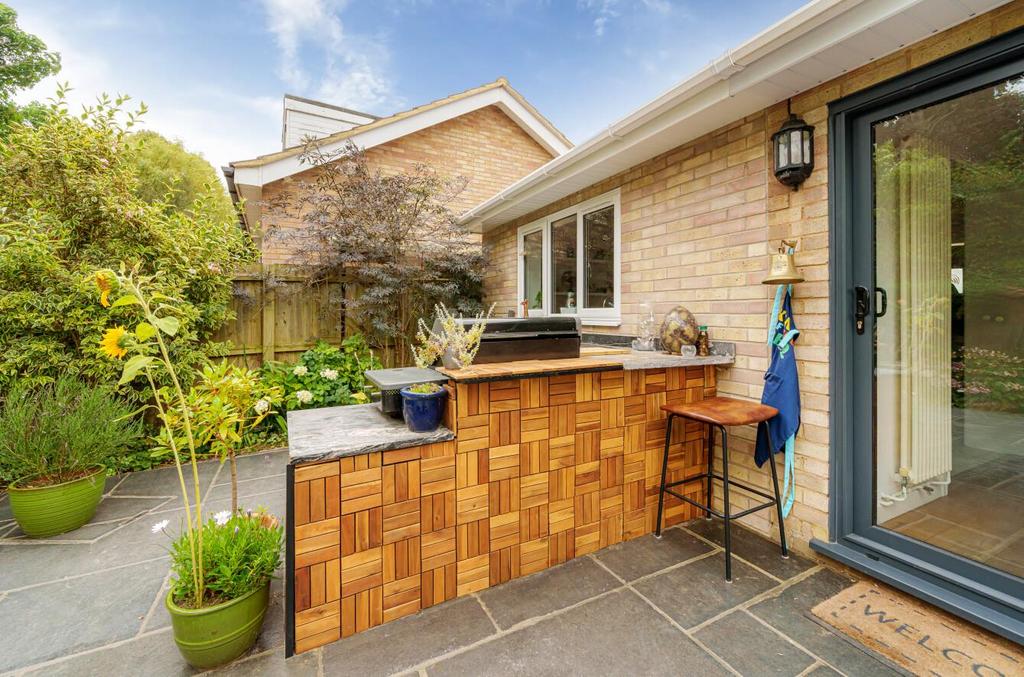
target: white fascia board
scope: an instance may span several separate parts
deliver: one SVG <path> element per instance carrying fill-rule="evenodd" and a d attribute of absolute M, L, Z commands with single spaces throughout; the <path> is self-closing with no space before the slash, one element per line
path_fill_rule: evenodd
<path fill-rule="evenodd" d="M 715 60 L 682 83 L 573 149 L 538 169 L 498 194 L 465 213 L 462 221 L 478 232 L 500 223 L 498 217 L 521 202 L 544 193 L 547 203 L 560 198 L 559 185 L 673 126 L 682 124 L 696 115 L 720 107 L 733 108 L 724 104 L 830 48 L 855 39 L 859 34 L 893 17 L 935 0 L 821 0 L 810 4 L 740 46 Z M 808 80 L 795 87 L 792 95 L 812 88 L 820 82 Z M 924 38 L 929 31 L 906 36 L 905 45 Z M 967 20 L 971 12 L 965 11 L 960 21 Z M 756 111 L 736 112 L 732 115 L 744 115 Z M 1005 3 L 993 0 L 991 8 Z M 720 120 L 724 126 L 734 118 Z M 841 69 L 829 77 L 839 77 Z"/>
<path fill-rule="evenodd" d="M 366 131 L 354 134 L 342 140 L 320 146 L 323 152 L 337 151 L 350 141 L 360 148 L 372 148 L 491 105 L 496 105 L 550 152 L 556 156 L 564 153 L 570 149 L 565 143 L 524 106 L 502 87 L 496 87 L 478 93 Z M 256 167 L 237 167 L 235 177 L 236 183 L 261 186 L 309 169 L 309 165 L 301 163 L 299 155 L 293 155 Z"/>

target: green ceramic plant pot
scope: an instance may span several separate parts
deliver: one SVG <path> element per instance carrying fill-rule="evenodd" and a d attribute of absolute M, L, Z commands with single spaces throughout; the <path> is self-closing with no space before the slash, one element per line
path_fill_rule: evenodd
<path fill-rule="evenodd" d="M 194 667 L 204 669 L 220 666 L 237 658 L 250 649 L 258 637 L 268 605 L 270 584 L 269 580 L 265 585 L 236 599 L 211 607 L 200 609 L 190 609 L 179 607 L 174 603 L 170 591 L 165 600 L 165 605 L 171 616 L 174 638 L 180 652 L 187 662 Z"/>
<path fill-rule="evenodd" d="M 24 533 L 31 537 L 47 537 L 71 531 L 84 525 L 91 520 L 102 497 L 106 475 L 104 466 L 98 466 L 90 475 L 65 483 L 40 487 L 20 486 L 29 480 L 19 480 L 7 487 L 13 516 Z"/>

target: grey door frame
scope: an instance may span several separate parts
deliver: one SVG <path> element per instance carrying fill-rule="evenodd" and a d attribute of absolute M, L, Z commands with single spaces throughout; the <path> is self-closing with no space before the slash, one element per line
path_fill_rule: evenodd
<path fill-rule="evenodd" d="M 870 145 L 871 122 L 945 100 L 1024 72 L 1024 30 L 1009 33 L 830 104 L 829 134 L 830 274 L 830 505 L 828 542 L 812 539 L 811 548 L 1016 641 L 1024 643 L 1024 581 L 981 564 L 872 525 L 869 505 L 873 500 L 873 435 L 874 421 L 872 367 L 874 363 L 873 312 L 862 336 L 853 332 L 853 285 L 867 286 L 874 304 L 873 220 L 870 211 L 872 180 Z"/>

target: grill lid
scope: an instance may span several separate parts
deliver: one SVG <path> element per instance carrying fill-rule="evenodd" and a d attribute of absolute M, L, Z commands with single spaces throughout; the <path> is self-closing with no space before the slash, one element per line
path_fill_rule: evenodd
<path fill-rule="evenodd" d="M 482 337 L 481 341 L 498 340 L 507 340 L 532 338 L 580 337 L 581 325 L 579 317 L 569 315 L 557 316 L 520 318 L 498 318 L 487 320 L 485 331 Z M 456 321 L 468 328 L 477 320 L 473 318 L 458 318 Z M 439 322 L 435 321 L 433 329 L 435 333 L 440 333 L 441 329 Z"/>

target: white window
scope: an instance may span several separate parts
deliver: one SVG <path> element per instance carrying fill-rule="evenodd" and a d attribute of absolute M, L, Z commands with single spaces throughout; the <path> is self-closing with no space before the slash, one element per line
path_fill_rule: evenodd
<path fill-rule="evenodd" d="M 620 324 L 620 192 L 616 190 L 556 213 L 518 229 L 518 293 L 520 301 L 527 300 L 529 316 L 567 314 L 579 315 L 585 325 L 616 326 Z"/>

